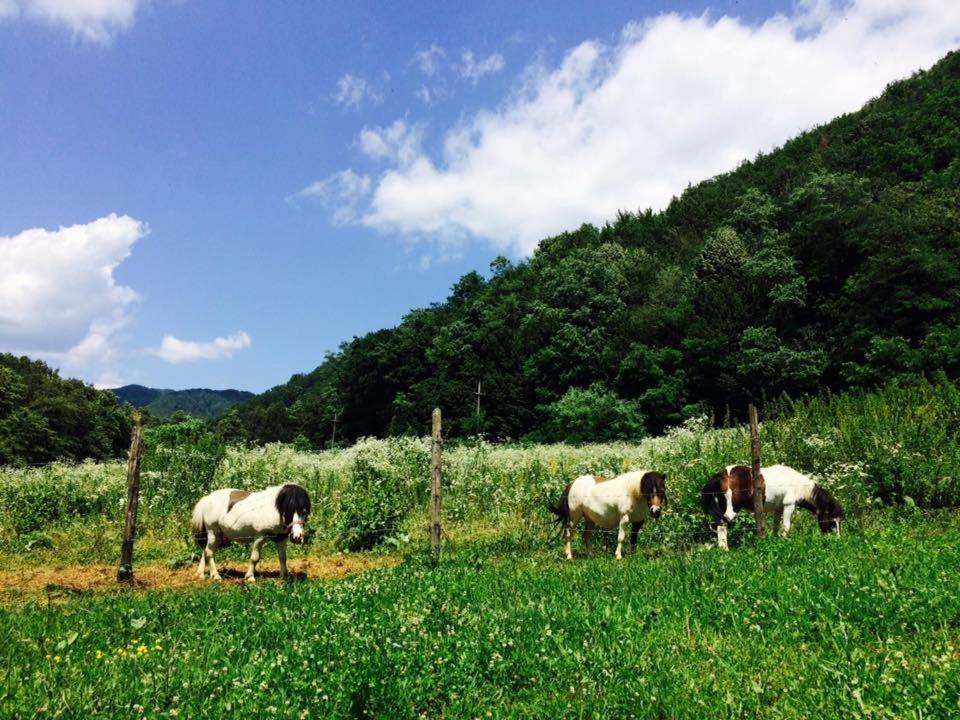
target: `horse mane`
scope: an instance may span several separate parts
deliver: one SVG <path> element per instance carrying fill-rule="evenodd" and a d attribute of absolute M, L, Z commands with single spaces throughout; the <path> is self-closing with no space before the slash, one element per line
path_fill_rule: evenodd
<path fill-rule="evenodd" d="M 310 514 L 311 502 L 307 491 L 301 486 L 294 484 L 284 484 L 278 492 L 274 503 L 284 525 L 290 525 L 293 521 L 294 514 L 299 514 L 302 520 Z"/>
<path fill-rule="evenodd" d="M 714 474 L 703 487 L 701 491 L 701 501 L 704 512 L 718 520 L 722 518 L 724 511 L 720 504 L 720 498 L 722 495 L 721 484 L 727 471 L 721 471 Z"/>
<path fill-rule="evenodd" d="M 813 492 L 813 500 L 818 516 L 822 513 L 831 519 L 844 517 L 843 509 L 838 501 L 826 490 L 815 482 Z"/>
<path fill-rule="evenodd" d="M 647 471 L 641 478 L 639 486 L 640 493 L 648 498 L 652 495 L 656 494 L 662 497 L 661 502 L 666 503 L 666 494 L 665 487 L 666 475 L 655 471 Z"/>

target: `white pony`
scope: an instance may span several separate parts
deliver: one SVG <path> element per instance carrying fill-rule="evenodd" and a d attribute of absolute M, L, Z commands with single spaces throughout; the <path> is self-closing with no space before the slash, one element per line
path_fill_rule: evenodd
<path fill-rule="evenodd" d="M 780 525 L 780 532 L 784 537 L 790 531 L 792 515 L 797 507 L 809 510 L 816 515 L 818 524 L 823 533 L 835 532 L 839 534 L 843 510 L 839 503 L 825 490 L 809 477 L 786 465 L 775 465 L 760 469 L 765 483 L 764 511 L 774 513 L 775 525 Z M 701 495 L 704 511 L 713 518 L 716 527 L 718 547 L 727 549 L 727 527 L 733 520 L 737 511 L 743 508 L 753 510 L 753 494 L 752 469 L 745 465 L 731 465 L 711 478 L 702 489 Z"/>
<path fill-rule="evenodd" d="M 548 508 L 562 525 L 566 559 L 572 560 L 571 537 L 581 517 L 585 517 L 584 542 L 588 548 L 595 525 L 605 529 L 619 528 L 617 548 L 615 554 L 616 559 L 622 559 L 622 546 L 628 524 L 632 523 L 631 547 L 635 547 L 639 530 L 645 520 L 649 517 L 657 519 L 666 500 L 665 489 L 666 475 L 653 471 L 640 470 L 626 473 L 610 479 L 592 475 L 583 475 L 567 485 L 557 504 Z"/>
<path fill-rule="evenodd" d="M 268 538 L 277 544 L 282 579 L 287 577 L 285 540 L 300 544 L 304 542 L 304 527 L 310 512 L 310 499 L 305 489 L 296 484 L 284 484 L 253 493 L 230 488 L 217 490 L 201 498 L 194 507 L 191 522 L 195 536 L 202 549 L 197 574 L 202 577 L 209 562 L 211 580 L 222 580 L 214 561 L 213 551 L 232 542 L 252 543 L 249 565 L 244 578 L 248 582 L 254 582 L 256 566 L 260 559 L 260 549 Z"/>

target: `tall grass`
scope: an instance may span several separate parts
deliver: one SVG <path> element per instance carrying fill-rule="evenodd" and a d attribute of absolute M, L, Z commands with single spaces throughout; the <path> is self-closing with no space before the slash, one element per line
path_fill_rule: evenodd
<path fill-rule="evenodd" d="M 810 474 L 839 497 L 853 520 L 879 505 L 901 503 L 927 508 L 960 506 L 960 392 L 953 384 L 920 380 L 913 385 L 797 402 L 781 401 L 768 408 L 761 429 L 764 463 L 787 463 Z M 252 449 L 230 448 L 210 471 L 212 478 L 201 479 L 196 458 L 180 461 L 169 448 L 163 465 L 145 463 L 140 523 L 146 536 L 167 540 L 167 553 L 190 548 L 187 519 L 191 505 L 208 486 L 254 489 L 285 482 L 300 482 L 310 491 L 315 509 L 310 524 L 321 547 L 363 548 L 385 540 L 392 545 L 424 540 L 430 441 L 424 438 L 365 439 L 347 449 L 311 454 L 278 444 Z M 668 504 L 665 516 L 648 534 L 660 543 L 684 546 L 705 538 L 707 526 L 699 505 L 699 487 L 720 467 L 750 458 L 747 428 L 712 429 L 705 419 L 695 419 L 663 436 L 630 443 L 587 445 L 492 445 L 481 440 L 448 446 L 443 457 L 443 524 L 450 539 L 479 528 L 546 537 L 548 517 L 543 508 L 572 478 L 585 473 L 609 475 L 641 467 L 668 473 Z M 120 517 L 124 478 L 121 464 L 89 465 L 55 465 L 40 469 L 0 470 L 0 543 L 21 547 L 40 535 L 70 528 L 81 537 L 92 528 L 104 533 Z"/>

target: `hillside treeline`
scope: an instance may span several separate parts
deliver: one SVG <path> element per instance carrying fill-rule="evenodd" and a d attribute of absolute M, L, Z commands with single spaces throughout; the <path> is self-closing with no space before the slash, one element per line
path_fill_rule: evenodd
<path fill-rule="evenodd" d="M 107 459 L 123 456 L 130 442 L 130 408 L 120 406 L 111 391 L 97 389 L 78 380 L 64 379 L 43 362 L 0 352 L 0 465 L 24 465 L 58 460 Z"/>
<path fill-rule="evenodd" d="M 688 188 L 662 212 L 623 212 L 602 228 L 590 225 L 543 240 L 531 259 L 514 264 L 501 256 L 491 263 L 489 275 L 470 273 L 458 280 L 446 301 L 409 312 L 398 326 L 352 339 L 317 367 L 233 410 L 220 422 L 227 437 L 254 441 L 297 440 L 319 446 L 330 441 L 334 416 L 338 417 L 338 439 L 425 432 L 431 407 L 442 406 L 450 435 L 484 433 L 493 438 L 532 436 L 546 440 L 600 440 L 657 431 L 694 413 L 741 414 L 747 401 L 877 384 L 940 368 L 955 378 L 960 369 L 960 55 L 956 51 L 930 70 L 894 84 L 863 108 L 803 134 L 731 172 Z M 482 413 L 476 417 L 474 390 L 483 381 Z"/>

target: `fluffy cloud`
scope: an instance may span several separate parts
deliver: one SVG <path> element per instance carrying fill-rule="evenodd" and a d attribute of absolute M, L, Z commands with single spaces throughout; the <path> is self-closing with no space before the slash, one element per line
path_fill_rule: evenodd
<path fill-rule="evenodd" d="M 246 332 L 240 331 L 236 334 L 226 337 L 220 337 L 208 342 L 202 342 L 182 340 L 170 335 L 164 336 L 159 347 L 148 351 L 169 363 L 179 364 L 204 360 L 214 360 L 232 357 L 235 352 L 249 348 L 251 344 L 251 338 Z"/>
<path fill-rule="evenodd" d="M 26 230 L 12 237 L 0 237 L 0 342 L 4 347 L 26 351 L 65 351 L 82 342 L 96 324 L 100 334 L 106 334 L 123 322 L 127 307 L 138 297 L 133 289 L 118 284 L 113 276 L 114 269 L 130 254 L 133 244 L 147 233 L 146 225 L 130 217 L 112 214 L 87 224 L 63 227 L 55 231 L 38 228 Z"/>
<path fill-rule="evenodd" d="M 383 99 L 382 95 L 365 78 L 347 73 L 338 80 L 336 92 L 333 97 L 336 104 L 346 109 L 359 110 L 366 101 L 374 104 L 379 104 Z"/>
<path fill-rule="evenodd" d="M 498 53 L 494 53 L 482 60 L 478 60 L 474 57 L 474 53 L 470 50 L 466 50 L 461 53 L 461 62 L 458 69 L 462 77 L 470 81 L 475 85 L 479 79 L 486 75 L 496 73 L 502 70 L 505 66 L 505 61 L 502 55 Z"/>
<path fill-rule="evenodd" d="M 801 131 L 857 108 L 892 81 L 931 64 L 960 42 L 960 3 L 950 0 L 857 0 L 842 4 L 822 0 L 800 4 L 792 16 L 777 15 L 756 26 L 732 18 L 665 14 L 626 27 L 615 45 L 589 41 L 570 49 L 557 67 L 530 66 L 521 74 L 518 87 L 502 105 L 468 117 L 446 131 L 439 158 L 418 150 L 415 155 L 394 153 L 391 166 L 378 177 L 362 207 L 352 195 L 349 218 L 386 232 L 451 239 L 476 237 L 521 254 L 530 253 L 541 238 L 589 221 L 600 223 L 615 216 L 617 209 L 661 208 L 687 185 L 729 169 Z M 361 138 L 361 149 L 380 147 Z"/>
<path fill-rule="evenodd" d="M 128 323 L 130 306 L 138 297 L 133 289 L 117 283 L 112 273 L 129 254 L 134 243 L 148 233 L 147 225 L 130 217 L 112 214 L 89 223 L 60 228 L 54 231 L 38 228 L 26 230 L 14 236 L 0 238 L 0 350 L 36 355 L 62 364 L 68 370 L 94 376 L 112 373 L 113 354 L 109 342 L 111 335 Z"/>
<path fill-rule="evenodd" d="M 21 17 L 62 27 L 71 31 L 74 36 L 89 42 L 107 44 L 120 32 L 127 30 L 132 26 L 139 9 L 146 4 L 147 0 L 0 0 L 0 19 Z"/>

